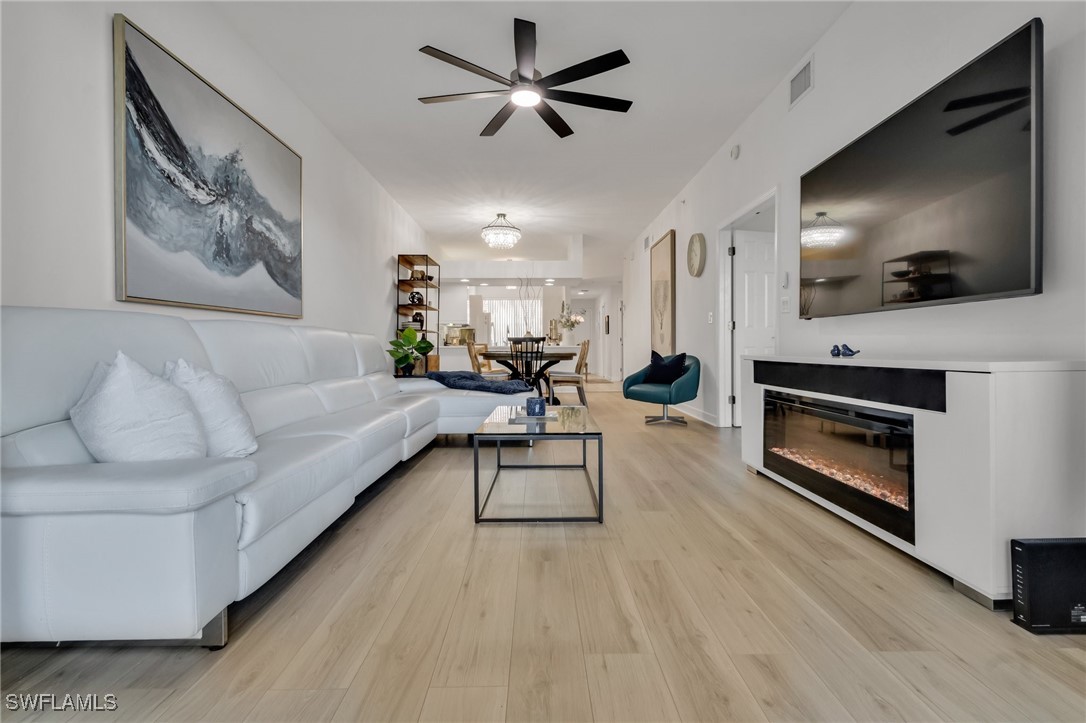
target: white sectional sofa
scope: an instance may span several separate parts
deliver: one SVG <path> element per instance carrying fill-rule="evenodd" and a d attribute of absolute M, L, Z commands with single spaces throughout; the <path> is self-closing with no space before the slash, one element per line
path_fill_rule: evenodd
<path fill-rule="evenodd" d="M 426 379 L 396 380 L 382 342 L 371 336 L 319 328 L 253 321 L 189 321 L 178 317 L 132 312 L 5 307 L 2 313 L 2 479 L 0 483 L 1 582 L 0 637 L 4 642 L 200 638 L 202 629 L 224 623 L 226 605 L 257 590 L 352 504 L 356 496 L 400 461 L 410 458 L 440 434 L 472 433 L 497 405 L 517 403 L 525 396 L 456 391 Z M 165 361 L 183 358 L 229 377 L 237 386 L 258 434 L 259 451 L 244 459 L 215 458 L 145 463 L 97 463 L 83 445 L 68 417 L 98 361 L 110 362 L 118 349 L 158 374 Z"/>

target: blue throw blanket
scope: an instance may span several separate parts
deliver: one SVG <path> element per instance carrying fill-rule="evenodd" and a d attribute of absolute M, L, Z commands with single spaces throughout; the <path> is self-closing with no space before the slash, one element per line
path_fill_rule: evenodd
<path fill-rule="evenodd" d="M 532 387 L 523 380 L 494 380 L 484 378 L 481 374 L 465 371 L 435 371 L 426 373 L 427 378 L 437 381 L 447 387 L 455 389 L 489 392 L 504 394 L 511 394 L 532 391 Z"/>

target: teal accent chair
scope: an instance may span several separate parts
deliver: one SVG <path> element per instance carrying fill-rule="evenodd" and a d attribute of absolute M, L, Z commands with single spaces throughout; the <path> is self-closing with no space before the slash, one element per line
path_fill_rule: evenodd
<path fill-rule="evenodd" d="M 687 355 L 682 374 L 673 384 L 648 384 L 643 382 L 651 366 L 647 366 L 626 378 L 623 382 L 623 394 L 625 398 L 643 402 L 663 405 L 663 415 L 646 416 L 645 424 L 665 424 L 672 423 L 686 425 L 685 417 L 669 415 L 669 405 L 690 401 L 696 399 L 700 381 L 700 360 L 696 357 Z M 673 356 L 667 356 L 664 360 L 671 360 Z"/>

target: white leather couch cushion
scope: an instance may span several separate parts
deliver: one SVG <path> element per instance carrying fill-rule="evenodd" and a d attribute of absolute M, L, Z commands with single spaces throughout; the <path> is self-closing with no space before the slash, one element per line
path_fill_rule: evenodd
<path fill-rule="evenodd" d="M 71 411 L 72 422 L 88 450 L 101 462 L 126 462 L 197 458 L 206 457 L 207 441 L 197 411 L 187 392 L 153 374 L 119 350 L 112 364 L 107 366 L 99 361 L 83 395 Z"/>
<path fill-rule="evenodd" d="M 393 366 L 391 358 L 385 350 L 384 344 L 372 335 L 351 333 L 350 336 L 356 351 L 358 362 L 357 375 L 365 375 L 380 372 L 391 372 Z"/>
<path fill-rule="evenodd" d="M 203 343 L 211 362 L 209 368 L 230 378 L 242 393 L 254 390 L 293 384 L 303 384 L 310 381 L 307 360 L 298 336 L 287 325 L 262 322 L 226 320 L 201 321 L 189 322 Z"/>
<path fill-rule="evenodd" d="M 377 402 L 375 406 L 385 409 L 393 410 L 404 415 L 407 420 L 407 435 L 412 435 L 427 425 L 436 421 L 440 412 L 440 403 L 430 395 L 417 395 L 397 394 Z"/>
<path fill-rule="evenodd" d="M 369 404 L 327 415 L 284 427 L 261 437 L 261 441 L 320 435 L 332 435 L 349 439 L 357 443 L 363 461 L 367 461 L 389 447 L 399 448 L 402 440 L 407 435 L 407 421 L 405 415 L 390 409 L 385 409 L 376 404 Z"/>
<path fill-rule="evenodd" d="M 424 377 L 409 377 L 407 378 L 399 378 L 396 380 L 401 391 L 407 393 L 434 392 L 442 392 L 448 390 L 449 388 L 431 379 Z"/>
<path fill-rule="evenodd" d="M 498 406 L 507 405 L 522 405 L 528 397 L 535 396 L 534 391 L 508 395 L 497 395 L 489 393 L 466 390 L 445 389 L 443 392 L 435 393 L 434 396 L 440 404 L 440 417 L 474 417 L 487 418 Z"/>
<path fill-rule="evenodd" d="M 505 395 L 465 390 L 451 389 L 433 380 L 425 378 L 395 379 L 401 392 L 411 395 L 427 395 L 439 402 L 439 417 L 447 418 L 479 417 L 481 421 L 491 414 L 500 405 L 523 405 L 525 399 L 535 395 L 534 391 Z"/>
<path fill-rule="evenodd" d="M 0 458 L 4 468 L 42 465 L 94 463 L 96 460 L 83 443 L 70 420 L 66 420 L 29 429 L 9 435 L 0 439 Z"/>
<path fill-rule="evenodd" d="M 395 395 L 399 393 L 400 388 L 395 378 L 389 373 L 385 372 L 367 374 L 363 378 L 370 386 L 374 394 L 376 399 L 380 400 Z"/>
<path fill-rule="evenodd" d="M 259 450 L 246 459 L 256 463 L 260 470 L 257 480 L 235 494 L 237 501 L 243 506 L 241 532 L 238 544 L 239 549 L 246 547 L 280 522 L 351 476 L 362 461 L 357 444 L 343 437 L 326 435 L 270 439 L 261 436 Z"/>
<path fill-rule="evenodd" d="M 293 326 L 291 328 L 299 340 L 307 360 L 310 381 L 358 376 L 357 354 L 348 332 L 313 327 Z"/>
<path fill-rule="evenodd" d="M 97 362 L 111 363 L 119 349 L 148 369 L 159 370 L 167 359 L 182 357 L 207 367 L 210 363 L 200 341 L 185 319 L 145 313 L 17 307 L 4 306 L 0 320 L 3 333 L 2 354 L 3 392 L 0 396 L 2 435 L 69 419 L 69 411 L 82 396 Z"/>
<path fill-rule="evenodd" d="M 197 365 L 190 364 L 183 358 L 175 362 L 167 361 L 164 368 L 164 376 L 167 381 L 186 392 L 196 409 L 207 443 L 207 455 L 213 457 L 243 457 L 255 452 L 258 446 L 252 421 L 242 402 L 236 387 L 229 379 Z"/>
<path fill-rule="evenodd" d="M 201 508 L 250 484 L 257 476 L 257 465 L 247 460 L 203 458 L 205 459 L 42 466 L 5 469 L 0 487 L 0 504 L 5 515 L 27 515 L 68 513 L 127 512 L 173 514 Z"/>
<path fill-rule="evenodd" d="M 321 380 L 313 382 L 308 385 L 318 397 L 325 409 L 329 412 L 336 412 L 375 401 L 375 396 L 370 385 L 364 379 L 357 377 L 350 378 Z"/>
<path fill-rule="evenodd" d="M 325 410 L 314 390 L 303 383 L 285 386 L 251 391 L 242 394 L 242 401 L 251 418 L 258 437 L 266 433 L 290 424 L 321 416 Z"/>

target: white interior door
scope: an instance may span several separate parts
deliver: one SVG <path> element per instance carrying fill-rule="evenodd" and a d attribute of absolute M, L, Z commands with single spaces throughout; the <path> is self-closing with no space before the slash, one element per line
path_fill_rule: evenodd
<path fill-rule="evenodd" d="M 776 354 L 776 279 L 775 236 L 774 232 L 734 230 L 732 238 L 735 249 L 733 260 L 733 305 L 735 325 L 733 336 L 732 385 L 735 402 L 732 406 L 732 426 L 742 426 L 741 413 L 739 375 L 741 356 L 755 354 Z"/>

